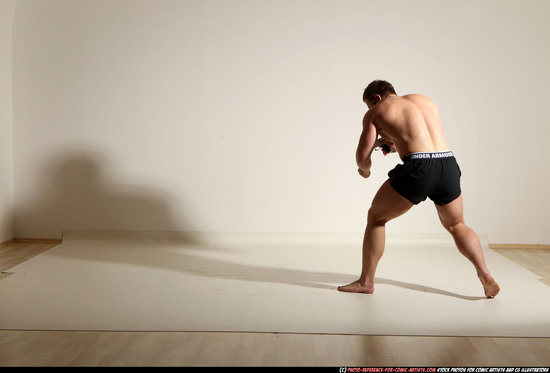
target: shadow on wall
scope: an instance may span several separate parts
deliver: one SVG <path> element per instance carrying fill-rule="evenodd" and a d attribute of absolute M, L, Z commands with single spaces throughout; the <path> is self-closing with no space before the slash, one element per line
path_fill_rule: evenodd
<path fill-rule="evenodd" d="M 176 196 L 163 189 L 157 187 L 122 183 L 118 180 L 129 180 L 124 175 L 116 174 L 110 159 L 103 154 L 83 151 L 77 151 L 63 154 L 45 163 L 43 170 L 36 179 L 40 183 L 31 189 L 39 193 L 16 204 L 15 230 L 18 238 L 61 238 L 63 231 L 76 230 L 150 231 L 195 231 L 183 214 L 181 200 Z"/>

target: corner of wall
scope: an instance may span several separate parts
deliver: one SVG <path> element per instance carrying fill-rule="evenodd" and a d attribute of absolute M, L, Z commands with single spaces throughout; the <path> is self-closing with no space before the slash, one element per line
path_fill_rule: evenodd
<path fill-rule="evenodd" d="M 3 0 L 0 4 L 0 179 L 2 182 L 0 185 L 0 242 L 8 242 L 13 239 L 14 229 L 13 169 L 13 127 L 12 104 L 12 35 L 14 15 L 17 4 L 19 0 Z"/>

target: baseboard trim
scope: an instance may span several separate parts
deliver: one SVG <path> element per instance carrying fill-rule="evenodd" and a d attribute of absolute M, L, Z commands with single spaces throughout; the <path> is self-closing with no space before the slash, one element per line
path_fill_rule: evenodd
<path fill-rule="evenodd" d="M 489 248 L 494 250 L 505 249 L 550 249 L 550 245 L 546 244 L 521 244 L 499 243 L 489 243 Z M 14 238 L 0 243 L 0 248 L 8 246 L 15 243 L 39 243 L 58 244 L 62 243 L 62 239 L 42 238 Z"/>
<path fill-rule="evenodd" d="M 31 238 L 16 238 L 12 240 L 12 242 L 17 243 L 41 243 L 58 244 L 62 242 L 62 239 L 51 239 Z"/>
<path fill-rule="evenodd" d="M 1 242 L 0 244 L 0 248 L 2 248 L 10 245 L 14 243 L 15 243 L 15 239 L 10 239 L 12 240 L 8 240 L 4 242 Z"/>
<path fill-rule="evenodd" d="M 489 243 L 489 247 L 492 249 L 496 250 L 501 249 L 550 249 L 550 245 L 542 244 L 516 244 L 494 243 Z"/>

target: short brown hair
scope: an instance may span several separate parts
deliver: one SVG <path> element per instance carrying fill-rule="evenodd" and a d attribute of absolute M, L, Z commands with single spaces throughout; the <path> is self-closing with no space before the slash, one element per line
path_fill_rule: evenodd
<path fill-rule="evenodd" d="M 363 95 L 363 100 L 364 102 L 368 101 L 373 102 L 376 95 L 380 95 L 383 98 L 390 94 L 396 94 L 395 90 L 392 84 L 384 80 L 373 80 L 365 89 Z"/>

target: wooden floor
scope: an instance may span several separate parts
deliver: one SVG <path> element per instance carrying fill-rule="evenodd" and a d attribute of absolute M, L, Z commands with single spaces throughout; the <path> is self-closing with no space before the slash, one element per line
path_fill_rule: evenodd
<path fill-rule="evenodd" d="M 429 367 L 550 367 L 550 338 L 423 337 L 256 333 L 172 332 L 112 332 L 0 330 L 0 366 L 87 366 L 94 367 L 127 366 L 279 366 L 324 366 Z M 541 276 L 543 282 L 550 285 L 550 249 L 513 249 L 496 249 L 496 251 Z M 11 243 L 0 247 L 0 272 L 5 270 L 53 247 L 56 243 Z M 0 299 L 0 307 L 2 302 L 9 302 L 9 299 Z M 0 280 L 10 274 L 3 273 Z"/>

